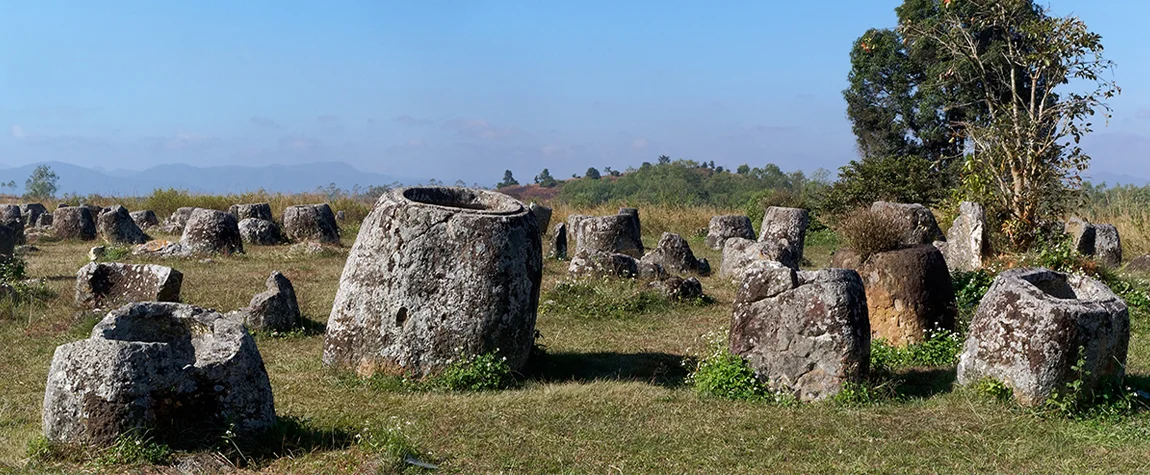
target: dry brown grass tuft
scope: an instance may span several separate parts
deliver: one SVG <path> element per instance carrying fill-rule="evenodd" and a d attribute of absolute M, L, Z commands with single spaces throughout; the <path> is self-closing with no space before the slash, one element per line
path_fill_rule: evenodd
<path fill-rule="evenodd" d="M 889 213 L 875 212 L 868 208 L 859 208 L 849 213 L 838 222 L 836 231 L 845 242 L 847 247 L 859 254 L 859 258 L 864 261 L 870 256 L 877 253 L 898 249 L 906 233 L 906 225 Z"/>

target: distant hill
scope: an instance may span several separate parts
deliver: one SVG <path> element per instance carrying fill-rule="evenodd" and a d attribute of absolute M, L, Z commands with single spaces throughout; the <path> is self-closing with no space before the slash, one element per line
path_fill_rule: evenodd
<path fill-rule="evenodd" d="M 195 192 L 217 194 L 262 190 L 289 193 L 312 191 L 333 183 L 338 187 L 347 190 L 358 184 L 363 187 L 396 183 L 417 184 L 427 180 L 399 177 L 361 171 L 343 162 L 329 162 L 294 165 L 274 165 L 259 167 L 231 166 L 199 167 L 183 164 L 160 165 L 140 171 L 95 169 L 61 162 L 46 162 L 59 177 L 59 193 L 96 194 L 123 196 L 136 196 L 149 194 L 154 189 L 176 188 Z M 38 163 L 12 168 L 0 168 L 0 182 L 15 181 L 18 186 L 17 192 L 23 193 L 23 184 Z"/>
<path fill-rule="evenodd" d="M 1083 179 L 1094 184 L 1099 185 L 1104 183 L 1109 186 L 1124 185 L 1145 186 L 1150 184 L 1150 180 L 1143 178 L 1122 174 L 1118 174 L 1106 172 L 1094 172 L 1088 171 L 1083 174 Z"/>

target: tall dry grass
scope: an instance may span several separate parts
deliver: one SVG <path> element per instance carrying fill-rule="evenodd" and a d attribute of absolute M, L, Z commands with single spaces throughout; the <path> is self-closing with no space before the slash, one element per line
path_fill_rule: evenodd
<path fill-rule="evenodd" d="M 673 207 L 649 205 L 651 206 L 629 206 L 638 208 L 643 234 L 657 239 L 664 232 L 672 232 L 688 237 L 700 231 L 705 234 L 711 218 L 716 215 L 735 214 L 745 214 L 744 210 L 736 208 L 726 208 L 707 206 Z M 618 214 L 619 209 L 628 205 L 620 203 L 605 204 L 588 207 L 578 207 L 562 203 L 554 203 L 551 225 L 564 221 L 571 215 L 576 214 L 598 216 Z"/>
<path fill-rule="evenodd" d="M 1150 221 L 1150 187 L 1118 186 L 1109 188 L 1087 187 L 1081 202 L 1075 214 L 1093 223 L 1106 223 L 1114 225 L 1118 229 L 1121 240 L 1124 260 L 1128 261 L 1139 256 L 1150 254 L 1150 229 L 1146 228 Z"/>
<path fill-rule="evenodd" d="M 79 197 L 72 196 L 38 201 L 51 210 L 62 204 L 68 205 L 91 204 L 102 206 L 121 205 L 130 210 L 153 210 L 160 219 L 168 218 L 179 207 L 195 207 L 227 211 L 232 204 L 258 203 L 268 202 L 275 216 L 281 216 L 286 207 L 297 205 L 328 203 L 334 211 L 344 211 L 349 221 L 357 222 L 362 220 L 374 205 L 375 197 L 340 194 L 334 195 L 318 192 L 311 192 L 287 194 L 259 191 L 218 195 L 187 192 L 183 190 L 169 189 L 165 190 L 155 190 L 149 195 L 137 197 L 129 197 L 94 195 Z M 32 202 L 15 196 L 5 196 L 1 201 L 14 204 Z"/>

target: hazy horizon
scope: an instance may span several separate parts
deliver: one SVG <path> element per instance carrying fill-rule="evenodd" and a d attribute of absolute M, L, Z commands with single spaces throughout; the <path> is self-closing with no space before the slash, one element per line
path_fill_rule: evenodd
<path fill-rule="evenodd" d="M 508 168 L 524 184 L 545 167 L 558 179 L 582 174 L 588 167 L 626 169 L 663 154 L 725 166 L 776 164 L 786 170 L 836 169 L 857 156 L 841 93 L 846 86 L 850 43 L 869 28 L 894 26 L 897 0 L 819 4 L 739 2 L 719 6 L 680 2 L 663 3 L 657 8 L 601 2 L 558 5 L 523 2 L 412 3 L 348 2 L 334 5 L 255 2 L 216 4 L 126 2 L 60 5 L 0 2 L 0 167 L 55 161 L 110 171 L 146 169 L 156 165 L 233 166 L 295 165 L 335 161 L 378 174 L 494 184 Z M 1055 15 L 1077 14 L 1101 36 L 1123 94 L 1113 100 L 1114 119 L 1086 139 L 1083 148 L 1094 157 L 1092 173 L 1150 178 L 1150 165 L 1139 159 L 1150 155 L 1150 68 L 1141 49 L 1150 42 L 1150 33 L 1138 20 L 1150 16 L 1150 4 L 1135 2 L 1096 3 L 1077 0 L 1051 3 Z"/>

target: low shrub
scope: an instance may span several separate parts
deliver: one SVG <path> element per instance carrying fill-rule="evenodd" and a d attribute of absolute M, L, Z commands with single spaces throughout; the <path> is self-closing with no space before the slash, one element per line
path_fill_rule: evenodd
<path fill-rule="evenodd" d="M 732 400 L 788 402 L 794 399 L 787 395 L 772 392 L 769 387 L 758 380 L 753 371 L 744 359 L 730 352 L 726 344 L 725 333 L 711 332 L 702 337 L 705 350 L 703 354 L 683 360 L 688 370 L 687 384 L 693 386 L 700 395 Z"/>
<path fill-rule="evenodd" d="M 871 368 L 878 371 L 889 370 L 911 367 L 944 367 L 956 364 L 964 342 L 959 333 L 945 330 L 935 330 L 927 332 L 927 338 L 923 341 L 903 348 L 891 346 L 882 339 L 876 339 L 872 341 L 871 350 Z"/>
<path fill-rule="evenodd" d="M 994 280 L 995 276 L 992 272 L 982 269 L 970 272 L 953 272 L 951 276 L 953 288 L 955 292 L 957 305 L 959 312 L 957 320 L 957 326 L 960 332 L 964 333 L 985 294 L 989 289 Z"/>
<path fill-rule="evenodd" d="M 506 362 L 506 358 L 498 356 L 496 352 L 488 353 L 462 358 L 448 366 L 442 373 L 435 377 L 433 383 L 438 386 L 454 391 L 479 391 L 503 389 L 514 385 L 514 379 L 510 367 Z"/>

